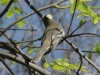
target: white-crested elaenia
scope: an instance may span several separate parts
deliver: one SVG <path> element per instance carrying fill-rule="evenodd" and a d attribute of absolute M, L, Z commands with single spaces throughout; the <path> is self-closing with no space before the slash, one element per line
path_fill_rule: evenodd
<path fill-rule="evenodd" d="M 39 62 L 43 56 L 44 55 L 54 50 L 55 50 L 56 47 L 61 40 L 64 36 L 65 34 L 63 28 L 53 20 L 52 16 L 50 14 L 48 15 L 43 18 L 43 22 L 44 22 L 46 28 L 43 35 L 41 46 L 40 50 L 36 56 L 34 60 L 34 62 Z"/>

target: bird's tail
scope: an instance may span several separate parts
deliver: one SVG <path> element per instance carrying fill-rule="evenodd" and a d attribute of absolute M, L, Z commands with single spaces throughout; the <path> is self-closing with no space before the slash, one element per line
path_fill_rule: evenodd
<path fill-rule="evenodd" d="M 42 58 L 43 56 L 46 52 L 46 50 L 42 49 L 41 48 L 39 52 L 34 59 L 34 62 L 39 62 Z"/>

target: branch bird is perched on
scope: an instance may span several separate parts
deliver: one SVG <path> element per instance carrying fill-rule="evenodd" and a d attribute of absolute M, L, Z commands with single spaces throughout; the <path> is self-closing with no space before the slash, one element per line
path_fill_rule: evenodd
<path fill-rule="evenodd" d="M 43 56 L 44 55 L 54 50 L 55 50 L 56 47 L 60 41 L 61 41 L 65 34 L 63 28 L 54 21 L 52 15 L 48 14 L 50 15 L 48 15 L 43 18 L 43 22 L 44 22 L 46 28 L 43 35 L 41 46 L 39 53 L 37 54 L 34 60 L 34 62 L 39 62 Z"/>

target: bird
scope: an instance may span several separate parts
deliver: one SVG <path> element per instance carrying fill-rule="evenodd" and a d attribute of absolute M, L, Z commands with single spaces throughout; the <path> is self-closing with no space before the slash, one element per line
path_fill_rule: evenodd
<path fill-rule="evenodd" d="M 43 22 L 46 28 L 44 31 L 42 38 L 40 50 L 39 51 L 36 55 L 34 59 L 34 62 L 39 62 L 42 58 L 43 56 L 51 52 L 52 51 L 54 51 L 57 46 L 61 40 L 62 40 L 65 35 L 65 33 L 62 27 L 53 20 L 53 16 L 50 14 L 46 15 L 43 19 Z"/>

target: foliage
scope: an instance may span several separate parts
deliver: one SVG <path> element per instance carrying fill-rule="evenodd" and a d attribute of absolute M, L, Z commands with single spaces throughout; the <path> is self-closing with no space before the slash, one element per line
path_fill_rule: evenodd
<path fill-rule="evenodd" d="M 98 53 L 100 56 L 100 42 L 99 42 L 95 44 L 92 50 L 93 51 L 96 53 Z M 88 54 L 88 58 L 91 59 L 92 55 L 92 53 L 90 51 Z"/>
<path fill-rule="evenodd" d="M 36 50 L 33 48 L 28 47 L 27 55 L 28 53 L 29 55 L 33 53 L 33 52 L 37 52 L 39 50 Z"/>
<path fill-rule="evenodd" d="M 65 73 L 66 73 L 66 69 L 69 73 L 69 75 L 72 75 L 73 70 L 78 70 L 80 66 L 76 65 L 78 64 L 73 64 L 69 63 L 67 59 L 59 59 L 55 60 L 55 61 L 50 63 L 46 62 L 44 65 L 45 68 L 49 68 L 50 67 L 55 70 L 61 71 Z M 86 67 L 84 66 L 82 66 L 81 71 L 86 72 L 87 72 Z"/>
<path fill-rule="evenodd" d="M 2 5 L 6 5 L 9 1 L 10 0 L 0 0 L 0 2 Z"/>
<path fill-rule="evenodd" d="M 87 1 L 88 2 L 93 0 L 78 0 L 77 3 L 76 9 L 79 10 L 79 15 L 78 13 L 77 18 L 81 17 L 85 18 L 83 17 L 90 17 L 94 24 L 95 24 L 99 23 L 100 17 L 96 14 L 97 13 L 93 11 L 90 6 L 87 5 Z M 70 8 L 70 12 L 73 13 L 74 11 L 75 5 L 76 1 L 75 3 L 76 0 L 70 0 L 71 5 Z M 55 7 L 58 8 L 69 8 L 69 6 L 62 6 L 64 7 L 56 5 Z"/>
<path fill-rule="evenodd" d="M 7 10 L 6 17 L 9 18 L 13 17 L 14 14 L 17 18 L 19 17 L 15 15 L 17 15 L 20 14 L 18 15 L 23 14 L 23 12 L 22 8 L 15 6 L 11 7 L 8 11 Z M 26 26 L 26 22 L 23 20 L 17 23 L 19 28 L 22 28 L 25 24 Z M 0 0 L 0 3 L 4 6 L 5 4 L 6 6 L 9 1 L 10 0 Z M 14 0 L 14 3 L 18 3 L 16 2 L 18 1 Z"/>
<path fill-rule="evenodd" d="M 100 54 L 100 42 L 96 43 L 97 44 L 93 47 L 93 51 L 98 52 L 96 53 Z"/>
<path fill-rule="evenodd" d="M 17 23 L 17 24 L 19 28 L 22 28 L 24 24 L 25 26 L 26 24 L 25 20 L 23 20 Z"/>

